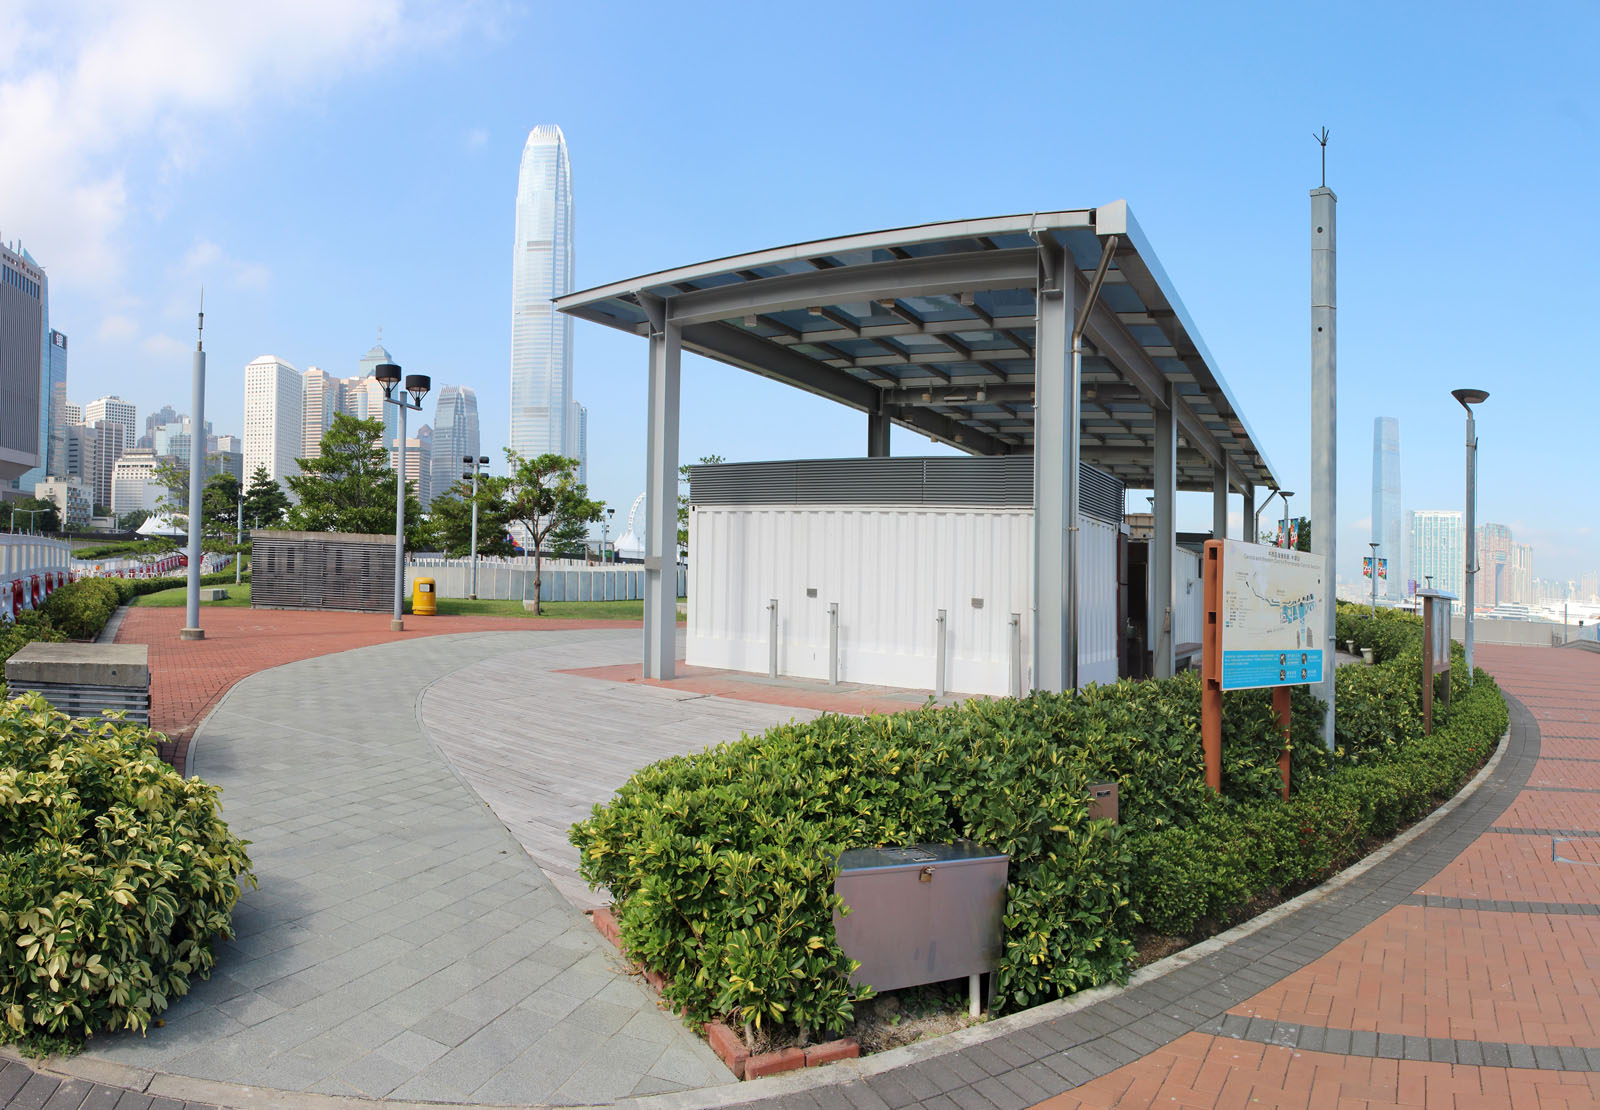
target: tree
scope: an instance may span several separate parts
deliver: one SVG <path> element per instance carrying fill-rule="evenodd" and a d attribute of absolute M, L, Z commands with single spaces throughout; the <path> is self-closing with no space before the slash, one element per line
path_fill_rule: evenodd
<path fill-rule="evenodd" d="M 688 525 L 690 511 L 689 486 L 691 464 L 682 464 L 679 469 L 682 487 L 679 492 L 677 543 L 678 548 L 686 554 L 688 549 L 689 539 Z M 717 455 L 703 456 L 698 460 L 700 465 L 717 465 L 726 461 L 723 457 Z"/>
<path fill-rule="evenodd" d="M 506 452 L 510 473 L 509 520 L 523 526 L 527 544 L 531 548 L 535 567 L 533 590 L 536 614 L 541 613 L 541 547 L 563 523 L 575 521 L 586 524 L 598 520 L 603 510 L 603 503 L 588 499 L 586 487 L 575 480 L 577 461 L 551 452 L 530 460 L 507 447 Z"/>
<path fill-rule="evenodd" d="M 429 511 L 429 520 L 435 541 L 446 554 L 455 557 L 470 555 L 472 510 L 471 481 L 459 481 L 433 499 Z M 511 555 L 515 550 L 508 538 L 509 510 L 506 495 L 510 483 L 508 478 L 484 474 L 479 476 L 477 493 L 479 511 L 478 550 L 483 555 Z"/>
<path fill-rule="evenodd" d="M 287 525 L 296 530 L 380 534 L 393 534 L 395 527 L 395 474 L 389 463 L 389 453 L 380 445 L 385 430 L 381 419 L 360 420 L 336 411 L 332 425 L 322 437 L 320 458 L 297 460 L 301 473 L 287 480 L 298 501 L 288 512 Z M 426 533 L 420 506 L 414 495 L 414 482 L 406 483 L 406 545 L 416 547 Z"/>
<path fill-rule="evenodd" d="M 265 465 L 259 465 L 251 475 L 250 482 L 245 492 L 244 519 L 252 527 L 272 528 L 279 525 L 290 508 L 290 502 L 278 482 L 270 476 Z"/>
<path fill-rule="evenodd" d="M 151 516 L 150 512 L 142 509 L 135 509 L 123 514 L 117 518 L 116 525 L 119 530 L 128 531 L 135 531 Z"/>
<path fill-rule="evenodd" d="M 554 555 L 560 558 L 586 558 L 588 553 L 589 530 L 586 521 L 573 519 L 561 522 L 551 534 L 551 548 Z"/>

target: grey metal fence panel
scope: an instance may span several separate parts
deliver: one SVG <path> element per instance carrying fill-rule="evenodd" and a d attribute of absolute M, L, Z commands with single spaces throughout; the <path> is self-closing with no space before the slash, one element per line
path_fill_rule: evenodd
<path fill-rule="evenodd" d="M 253 532 L 252 608 L 328 609 L 384 612 L 392 607 L 395 569 L 392 537 L 371 535 L 260 530 Z"/>

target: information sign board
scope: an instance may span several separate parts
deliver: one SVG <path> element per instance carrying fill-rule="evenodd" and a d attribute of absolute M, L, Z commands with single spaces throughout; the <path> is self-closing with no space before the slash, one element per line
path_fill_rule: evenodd
<path fill-rule="evenodd" d="M 1229 540 L 1225 542 L 1222 561 L 1221 650 L 1221 688 L 1225 690 L 1316 683 L 1323 681 L 1325 624 L 1330 601 L 1325 556 Z"/>

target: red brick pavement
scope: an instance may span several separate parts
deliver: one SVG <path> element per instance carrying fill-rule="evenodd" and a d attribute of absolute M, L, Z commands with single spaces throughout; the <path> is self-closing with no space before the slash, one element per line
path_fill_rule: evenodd
<path fill-rule="evenodd" d="M 641 627 L 639 622 L 455 616 L 406 617 L 404 632 L 390 632 L 388 614 L 264 610 L 209 606 L 201 616 L 206 639 L 186 642 L 178 637 L 186 616 L 183 608 L 132 607 L 126 610 L 115 642 L 148 645 L 151 676 L 152 726 L 168 736 L 160 751 L 180 772 L 185 771 L 190 738 L 204 717 L 234 683 L 255 672 L 299 660 L 372 645 L 435 635 L 488 631 L 550 631 Z"/>
<path fill-rule="evenodd" d="M 1235 1007 L 1232 1013 L 1306 1026 L 1517 1045 L 1600 1046 L 1600 916 L 1497 912 L 1398 905 L 1319 959 Z M 1144 1057 L 1041 1104 L 1049 1108 L 1169 1105 L 1199 1107 L 1274 1106 L 1600 1106 L 1600 1073 L 1470 1066 L 1306 1051 L 1195 1032 L 1186 1035 Z M 1495 825 L 1529 829 L 1600 829 L 1600 764 L 1572 760 L 1600 760 L 1600 656 L 1562 649 L 1478 645 L 1478 662 L 1529 709 L 1541 728 L 1541 749 L 1528 785 Z M 1600 839 L 1564 841 L 1555 847 L 1574 864 L 1553 860 L 1551 836 L 1486 832 L 1417 892 L 1458 898 L 1600 905 Z"/>

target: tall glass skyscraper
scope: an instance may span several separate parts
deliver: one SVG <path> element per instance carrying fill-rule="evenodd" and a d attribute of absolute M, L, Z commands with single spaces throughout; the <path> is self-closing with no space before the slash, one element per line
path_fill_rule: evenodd
<path fill-rule="evenodd" d="M 1398 423 L 1396 418 L 1377 417 L 1374 426 L 1372 480 L 1371 540 L 1380 545 L 1377 552 L 1379 557 L 1387 560 L 1387 581 L 1380 581 L 1379 592 L 1388 598 L 1398 600 L 1405 596 L 1405 543 L 1402 526 L 1402 495 Z"/>
<path fill-rule="evenodd" d="M 540 124 L 530 132 L 522 155 L 517 192 L 512 275 L 513 287 L 509 447 L 528 458 L 551 452 L 578 458 L 579 445 L 573 419 L 572 319 L 555 311 L 552 300 L 572 291 L 574 266 L 573 207 L 568 150 L 560 127 Z"/>
<path fill-rule="evenodd" d="M 469 387 L 447 385 L 440 390 L 437 397 L 432 436 L 432 468 L 435 496 L 455 483 L 463 471 L 463 458 L 480 456 L 478 411 L 475 391 Z"/>

